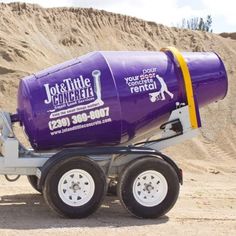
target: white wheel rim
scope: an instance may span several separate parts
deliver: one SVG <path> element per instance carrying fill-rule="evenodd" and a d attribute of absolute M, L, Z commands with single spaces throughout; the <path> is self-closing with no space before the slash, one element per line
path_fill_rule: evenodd
<path fill-rule="evenodd" d="M 60 197 L 63 202 L 70 206 L 75 207 L 81 206 L 87 203 L 93 197 L 95 190 L 95 184 L 93 179 L 91 175 L 87 172 L 81 169 L 74 169 L 65 173 L 61 178 L 58 184 L 58 192 Z"/>
<path fill-rule="evenodd" d="M 167 194 L 168 190 L 168 185 L 166 180 L 164 176 L 160 173 L 156 171 L 152 170 L 148 170 L 148 171 L 143 172 L 136 177 L 133 184 L 133 194 L 136 201 L 140 204 L 146 207 L 152 207 L 157 205 L 161 203 L 165 198 Z"/>

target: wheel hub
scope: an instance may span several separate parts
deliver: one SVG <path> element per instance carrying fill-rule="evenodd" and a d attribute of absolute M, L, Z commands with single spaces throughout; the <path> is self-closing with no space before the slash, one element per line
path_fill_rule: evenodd
<path fill-rule="evenodd" d="M 67 172 L 62 176 L 58 184 L 58 193 L 62 201 L 68 205 L 75 207 L 76 206 L 81 206 L 85 204 L 92 198 L 95 191 L 95 184 L 93 179 L 91 175 L 87 172 L 81 169 L 75 169 Z"/>
<path fill-rule="evenodd" d="M 147 207 L 151 207 L 155 206 L 159 204 L 163 201 L 167 194 L 168 189 L 168 185 L 166 180 L 164 176 L 160 173 L 156 171 L 152 170 L 148 170 L 148 171 L 143 172 L 136 177 L 133 184 L 133 194 L 136 201 L 140 204 Z"/>
<path fill-rule="evenodd" d="M 155 188 L 151 185 L 153 184 L 148 183 L 150 184 L 146 184 L 145 182 L 144 186 L 145 184 L 145 188 L 144 191 L 147 191 L 149 193 Z"/>
<path fill-rule="evenodd" d="M 82 189 L 79 187 L 79 182 L 76 183 L 72 184 L 71 189 L 73 189 L 75 191 Z"/>

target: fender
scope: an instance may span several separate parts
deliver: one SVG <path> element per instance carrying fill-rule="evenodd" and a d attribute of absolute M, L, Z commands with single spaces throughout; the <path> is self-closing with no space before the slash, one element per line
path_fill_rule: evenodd
<path fill-rule="evenodd" d="M 91 155 L 113 154 L 139 154 L 155 156 L 162 159 L 172 166 L 176 172 L 177 176 L 178 176 L 179 182 L 182 186 L 183 182 L 182 171 L 172 159 L 165 155 L 153 149 L 144 147 L 125 146 L 123 147 L 111 147 L 79 148 L 68 148 L 61 151 L 57 153 L 47 160 L 47 162 L 40 168 L 41 172 L 41 176 L 38 183 L 38 187 L 41 188 L 44 184 L 46 177 L 50 170 L 56 163 L 64 160 L 65 159 L 78 155 L 86 156 Z"/>

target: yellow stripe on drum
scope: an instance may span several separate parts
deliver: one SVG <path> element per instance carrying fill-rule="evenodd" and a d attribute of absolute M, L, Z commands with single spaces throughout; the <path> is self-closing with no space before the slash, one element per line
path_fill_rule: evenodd
<path fill-rule="evenodd" d="M 198 128 L 198 124 L 196 110 L 195 102 L 193 92 L 192 82 L 188 66 L 182 54 L 174 47 L 169 47 L 161 49 L 161 51 L 165 52 L 169 52 L 168 51 L 172 53 L 179 65 L 182 72 L 183 77 L 184 81 L 187 99 L 189 110 L 190 120 L 192 128 Z"/>

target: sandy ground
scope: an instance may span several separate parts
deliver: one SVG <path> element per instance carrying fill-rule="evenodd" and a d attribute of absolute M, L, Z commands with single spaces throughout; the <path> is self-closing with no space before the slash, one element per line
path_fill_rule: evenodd
<path fill-rule="evenodd" d="M 78 220 L 71 220 L 59 218 L 49 211 L 43 200 L 42 196 L 34 191 L 24 177 L 14 183 L 9 183 L 0 176 L 0 236 L 16 235 L 33 236 L 55 235 L 59 236 L 96 235 L 174 235 L 236 235 L 236 126 L 236 85 L 235 81 L 236 73 L 236 46 L 235 33 L 222 37 L 215 34 L 170 28 L 127 16 L 89 9 L 44 9 L 36 5 L 20 4 L 0 4 L 0 108 L 14 113 L 16 109 L 16 98 L 19 79 L 24 76 L 33 73 L 50 66 L 95 50 L 150 50 L 157 51 L 161 48 L 168 46 L 174 46 L 183 51 L 215 51 L 220 55 L 226 65 L 229 81 L 229 89 L 227 97 L 218 103 L 208 105 L 200 110 L 203 127 L 200 136 L 175 147 L 171 147 L 166 153 L 175 159 L 184 172 L 184 181 L 178 202 L 168 215 L 156 220 L 141 220 L 130 216 L 121 206 L 116 198 L 107 197 L 102 207 L 93 215 L 86 219 Z M 18 136 L 22 139 L 22 130 L 17 129 Z"/>
<path fill-rule="evenodd" d="M 236 186 L 235 182 L 236 176 L 236 169 L 230 174 L 215 174 L 195 175 L 191 173 L 185 173 L 185 179 L 184 184 L 181 188 L 180 197 L 173 209 L 165 216 L 156 220 L 143 220 L 137 219 L 129 215 L 123 208 L 116 197 L 106 197 L 105 201 L 100 209 L 94 214 L 86 219 L 76 220 L 63 219 L 58 217 L 51 212 L 45 204 L 42 196 L 34 191 L 28 183 L 26 177 L 21 177 L 19 181 L 13 183 L 9 183 L 1 176 L 0 201 L 0 236 L 21 235 L 29 235 L 33 236 L 50 235 L 64 236 L 87 235 L 131 235 L 222 235 L 236 235 Z"/>

